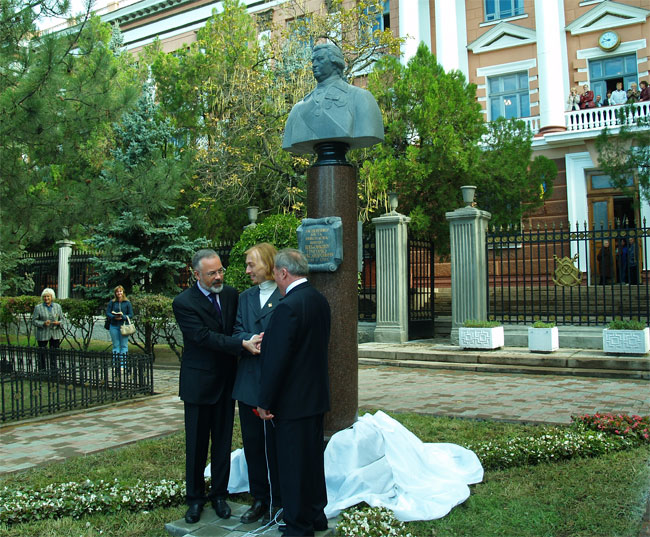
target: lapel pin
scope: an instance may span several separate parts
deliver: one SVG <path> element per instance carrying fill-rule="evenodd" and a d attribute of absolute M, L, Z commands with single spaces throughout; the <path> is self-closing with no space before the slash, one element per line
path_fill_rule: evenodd
<path fill-rule="evenodd" d="M 268 307 L 271 308 L 272 307 L 272 303 L 268 303 Z"/>

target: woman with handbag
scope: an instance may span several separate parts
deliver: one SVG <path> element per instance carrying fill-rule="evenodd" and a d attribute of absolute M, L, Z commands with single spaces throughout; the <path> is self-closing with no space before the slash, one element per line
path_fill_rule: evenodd
<path fill-rule="evenodd" d="M 114 363 L 116 355 L 123 355 L 123 359 L 128 353 L 128 336 L 135 331 L 132 323 L 133 319 L 133 308 L 126 296 L 123 286 L 119 285 L 114 290 L 114 298 L 108 303 L 106 313 L 107 319 L 110 323 L 109 330 L 113 347 Z"/>

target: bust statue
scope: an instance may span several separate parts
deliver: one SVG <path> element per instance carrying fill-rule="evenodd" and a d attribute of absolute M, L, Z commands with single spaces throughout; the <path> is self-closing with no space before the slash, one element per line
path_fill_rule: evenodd
<path fill-rule="evenodd" d="M 338 145 L 343 147 L 343 161 L 345 152 L 349 149 L 369 147 L 383 141 L 384 135 L 382 116 L 376 101 L 370 92 L 347 83 L 343 78 L 343 71 L 345 64 L 342 52 L 337 46 L 328 43 L 317 45 L 312 51 L 312 70 L 317 82 L 317 87 L 293 107 L 287 121 L 283 141 L 283 149 L 296 154 L 319 153 L 319 161 L 321 154 L 317 146 L 330 145 Z"/>

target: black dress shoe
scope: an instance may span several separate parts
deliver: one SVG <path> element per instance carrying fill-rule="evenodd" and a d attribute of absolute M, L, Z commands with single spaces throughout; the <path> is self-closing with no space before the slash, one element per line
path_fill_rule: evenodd
<path fill-rule="evenodd" d="M 201 514 L 202 510 L 202 505 L 198 504 L 190 505 L 185 515 L 185 521 L 189 524 L 193 524 L 197 523 L 200 519 Z"/>
<path fill-rule="evenodd" d="M 269 512 L 269 505 L 260 500 L 255 500 L 252 506 L 242 515 L 240 520 L 244 524 L 249 524 L 257 521 L 264 516 L 264 514 Z"/>
<path fill-rule="evenodd" d="M 212 501 L 212 505 L 217 515 L 218 516 L 223 519 L 228 519 L 231 515 L 231 509 L 227 503 L 224 498 L 218 498 Z"/>

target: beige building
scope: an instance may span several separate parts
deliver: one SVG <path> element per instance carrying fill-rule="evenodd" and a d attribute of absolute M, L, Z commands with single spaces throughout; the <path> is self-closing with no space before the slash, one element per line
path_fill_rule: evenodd
<path fill-rule="evenodd" d="M 606 0 L 386 0 L 377 24 L 407 38 L 404 48 L 404 61 L 413 56 L 421 40 L 429 46 L 445 69 L 459 69 L 476 88 L 486 122 L 500 116 L 523 118 L 535 133 L 534 152 L 553 158 L 561 172 L 554 186 L 554 196 L 531 222 L 593 222 L 623 220 L 635 226 L 650 216 L 650 208 L 645 202 L 637 209 L 632 200 L 623 197 L 609 185 L 607 178 L 598 173 L 594 139 L 605 125 L 616 131 L 615 107 L 600 107 L 574 111 L 568 109 L 567 99 L 572 86 L 582 93 L 586 84 L 603 102 L 619 81 L 626 90 L 634 82 L 649 81 L 650 0 L 629 0 L 622 2 Z M 128 0 L 108 6 L 101 15 L 105 21 L 120 24 L 127 48 L 136 53 L 157 37 L 167 51 L 174 50 L 195 40 L 196 32 L 222 3 L 211 0 Z M 281 8 L 281 0 L 246 0 L 250 12 L 269 20 L 290 23 L 290 18 Z M 650 101 L 636 104 L 638 116 L 650 116 Z"/>

